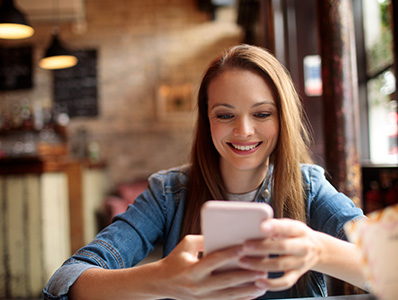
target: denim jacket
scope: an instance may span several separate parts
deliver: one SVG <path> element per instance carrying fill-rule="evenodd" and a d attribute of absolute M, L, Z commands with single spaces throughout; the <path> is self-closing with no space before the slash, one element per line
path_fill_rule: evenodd
<path fill-rule="evenodd" d="M 43 290 L 44 299 L 68 299 L 68 292 L 70 287 L 85 270 L 95 267 L 110 269 L 128 268 L 136 265 L 150 253 L 160 241 L 163 246 L 163 257 L 167 256 L 175 247 L 179 241 L 179 237 L 184 211 L 184 205 L 187 195 L 189 165 L 158 172 L 149 177 L 147 189 L 129 206 L 126 212 L 116 216 L 111 224 L 99 233 L 92 242 L 79 250 L 60 267 L 52 276 Z M 307 202 L 307 222 L 310 227 L 338 238 L 345 239 L 343 226 L 348 221 L 363 217 L 362 209 L 356 208 L 350 199 L 337 191 L 325 178 L 323 169 L 315 165 L 301 165 Z M 307 288 L 307 296 L 327 296 L 327 291 L 324 275 L 311 271 Z M 279 292 L 269 292 L 257 299 L 271 299 L 297 297 L 296 286 L 291 289 Z M 265 179 L 256 196 L 255 201 L 270 203 L 270 182 L 267 187 Z M 275 277 L 279 274 L 270 274 L 270 277 Z M 270 167 L 268 177 L 272 171 Z"/>

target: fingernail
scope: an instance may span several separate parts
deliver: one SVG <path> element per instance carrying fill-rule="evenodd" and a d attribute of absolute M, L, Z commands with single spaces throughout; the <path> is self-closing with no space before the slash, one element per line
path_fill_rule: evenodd
<path fill-rule="evenodd" d="M 246 251 L 250 251 L 255 249 L 255 245 L 249 242 L 245 242 L 243 246 L 243 250 Z"/>
<path fill-rule="evenodd" d="M 259 288 L 257 286 L 258 293 L 260 293 L 257 297 L 264 295 L 266 293 L 267 293 L 268 290 L 267 289 Z"/>
<path fill-rule="evenodd" d="M 239 264 L 243 266 L 244 266 L 244 267 L 249 265 L 249 263 L 244 257 L 240 259 L 239 260 Z"/>
<path fill-rule="evenodd" d="M 263 272 L 257 272 L 256 277 L 258 279 L 262 279 L 267 278 L 267 273 Z"/>
<path fill-rule="evenodd" d="M 244 255 L 244 251 L 243 247 L 238 247 L 240 248 L 236 249 L 236 254 L 239 256 L 243 256 Z"/>
<path fill-rule="evenodd" d="M 257 292 L 255 296 L 256 296 L 256 298 L 261 296 L 265 294 L 267 291 L 266 289 L 257 288 Z M 252 299 L 251 297 L 250 299 Z"/>
<path fill-rule="evenodd" d="M 268 222 L 266 221 L 262 223 L 261 226 L 263 232 L 268 233 L 272 231 L 272 225 Z"/>
<path fill-rule="evenodd" d="M 264 281 L 258 280 L 254 282 L 256 283 L 255 284 L 258 288 L 263 289 L 267 289 L 268 287 L 268 286 Z"/>

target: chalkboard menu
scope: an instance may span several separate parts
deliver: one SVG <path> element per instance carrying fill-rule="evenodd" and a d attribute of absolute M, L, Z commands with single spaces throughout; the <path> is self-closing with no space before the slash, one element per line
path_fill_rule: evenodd
<path fill-rule="evenodd" d="M 54 87 L 54 102 L 63 112 L 67 112 L 70 117 L 93 116 L 98 116 L 97 89 L 97 50 L 77 50 L 72 52 L 78 59 L 78 64 L 75 66 L 70 68 L 53 71 Z"/>
<path fill-rule="evenodd" d="M 0 90 L 7 91 L 11 90 L 26 89 L 32 88 L 33 84 L 32 75 L 32 46 L 27 46 L 25 47 L 0 47 Z"/>

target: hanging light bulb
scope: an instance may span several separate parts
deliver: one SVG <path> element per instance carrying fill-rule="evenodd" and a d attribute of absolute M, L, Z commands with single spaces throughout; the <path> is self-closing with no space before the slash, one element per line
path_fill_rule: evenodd
<path fill-rule="evenodd" d="M 59 38 L 59 29 L 55 27 L 53 34 L 52 42 L 46 51 L 45 56 L 39 61 L 39 66 L 44 69 L 49 69 L 51 70 L 68 68 L 72 67 L 76 65 L 78 61 L 77 57 L 75 56 L 68 50 L 63 46 Z"/>
<path fill-rule="evenodd" d="M 0 9 L 0 38 L 5 39 L 22 39 L 31 37 L 34 33 L 34 29 L 28 24 L 25 17 L 23 13 L 14 6 L 13 0 L 3 0 Z"/>

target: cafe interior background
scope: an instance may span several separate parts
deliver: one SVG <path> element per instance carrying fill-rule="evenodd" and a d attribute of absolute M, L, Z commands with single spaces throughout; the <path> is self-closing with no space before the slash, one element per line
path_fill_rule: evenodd
<path fill-rule="evenodd" d="M 240 43 L 254 44 L 270 49 L 290 72 L 303 102 L 314 136 L 311 148 L 315 162 L 327 168 L 333 184 L 351 196 L 357 204 L 369 212 L 396 203 L 397 195 L 397 73 L 397 3 L 390 0 L 317 1 L 313 0 L 196 0 L 69 0 L 1 0 L 0 12 L 12 4 L 24 14 L 27 22 L 35 30 L 33 36 L 21 39 L 0 38 L 0 298 L 36 297 L 47 280 L 64 259 L 90 240 L 115 214 L 124 210 L 145 187 L 147 176 L 156 171 L 184 163 L 188 160 L 195 118 L 195 97 L 202 73 L 212 58 L 228 47 Z M 41 63 L 55 36 L 67 52 L 78 59 L 76 66 L 52 70 L 44 68 Z M 343 66 L 337 73 L 331 63 L 336 55 Z M 342 86 L 341 93 L 336 92 L 335 86 Z"/>

